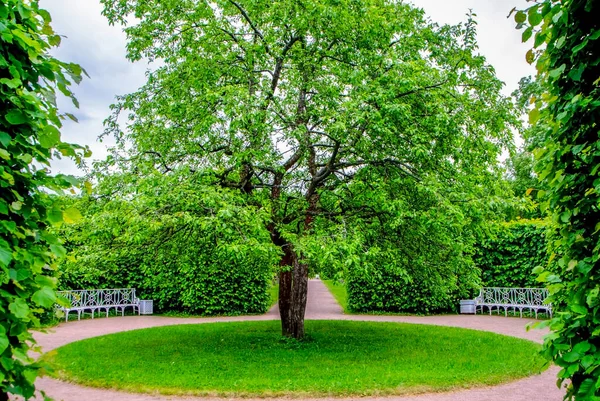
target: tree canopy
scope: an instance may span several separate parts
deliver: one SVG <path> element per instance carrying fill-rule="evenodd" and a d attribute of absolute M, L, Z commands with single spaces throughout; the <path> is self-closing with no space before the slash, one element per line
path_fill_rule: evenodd
<path fill-rule="evenodd" d="M 512 103 L 500 94 L 502 84 L 476 50 L 474 19 L 458 26 L 438 26 L 427 21 L 422 11 L 404 3 L 379 0 L 357 1 L 214 1 L 103 0 L 104 13 L 110 22 L 126 25 L 129 59 L 160 60 L 156 69 L 148 73 L 147 83 L 136 92 L 119 98 L 105 133 L 116 136 L 118 145 L 109 161 L 142 175 L 154 169 L 166 174 L 178 171 L 210 177 L 211 184 L 240 191 L 250 203 L 269 211 L 267 226 L 273 243 L 281 249 L 280 304 L 283 334 L 302 338 L 308 268 L 301 252 L 302 240 L 316 234 L 315 218 L 337 224 L 347 215 L 369 218 L 397 213 L 393 208 L 378 204 L 377 187 L 394 180 L 439 189 L 443 197 L 465 203 L 486 193 L 485 184 L 497 175 L 496 160 L 502 149 L 512 142 L 511 125 L 515 123 Z"/>

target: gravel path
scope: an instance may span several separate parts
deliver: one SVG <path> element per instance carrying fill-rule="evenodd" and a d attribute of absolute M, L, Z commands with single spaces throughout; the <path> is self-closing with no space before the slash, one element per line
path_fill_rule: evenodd
<path fill-rule="evenodd" d="M 320 280 L 310 280 L 309 285 L 309 293 L 306 314 L 306 319 L 336 319 L 370 321 L 402 322 L 460 327 L 494 332 L 540 342 L 545 332 L 540 330 L 525 331 L 525 325 L 533 320 L 480 315 L 450 315 L 421 317 L 408 316 L 346 315 Z M 278 319 L 278 310 L 276 306 L 265 315 L 255 316 L 212 318 L 175 318 L 155 316 L 140 316 L 101 318 L 63 323 L 51 329 L 50 333 L 36 333 L 35 337 L 45 352 L 71 342 L 100 335 L 142 328 L 180 324 L 193 324 L 223 321 L 269 320 Z M 553 367 L 540 374 L 502 385 L 450 392 L 405 396 L 377 397 L 360 397 L 364 400 L 407 401 L 559 401 L 563 399 L 564 392 L 555 386 L 557 369 Z M 191 401 L 225 400 L 220 398 L 163 396 L 150 394 L 136 394 L 85 387 L 48 378 L 41 378 L 36 382 L 38 387 L 56 400 L 73 401 Z M 339 398 L 321 398 L 317 401 L 339 401 Z M 245 397 L 244 401 L 254 401 Z"/>

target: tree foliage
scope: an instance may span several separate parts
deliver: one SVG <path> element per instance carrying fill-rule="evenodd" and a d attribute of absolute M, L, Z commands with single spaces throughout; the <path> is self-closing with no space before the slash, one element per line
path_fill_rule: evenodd
<path fill-rule="evenodd" d="M 402 212 L 392 207 L 379 208 L 379 188 L 386 186 L 385 177 L 402 177 L 406 185 L 418 182 L 449 190 L 439 192 L 459 202 L 471 202 L 482 191 L 483 183 L 496 174 L 496 156 L 512 141 L 510 127 L 515 121 L 511 102 L 500 94 L 502 83 L 495 77 L 493 69 L 476 52 L 474 19 L 458 26 L 440 26 L 427 22 L 422 11 L 400 2 L 379 0 L 239 1 L 233 0 L 168 2 L 156 0 L 103 0 L 108 21 L 127 25 L 128 45 L 128 57 L 132 60 L 146 59 L 162 61 L 139 91 L 120 98 L 106 130 L 120 141 L 112 160 L 133 172 L 140 165 L 151 166 L 166 175 L 179 168 L 187 168 L 190 175 L 206 175 L 213 185 L 237 189 L 249 204 L 257 204 L 269 212 L 267 225 L 273 244 L 281 249 L 279 303 L 284 335 L 302 337 L 308 270 L 304 243 L 318 237 L 316 218 L 343 225 L 345 217 L 388 218 Z"/>
<path fill-rule="evenodd" d="M 9 393 L 29 398 L 34 394 L 34 380 L 41 366 L 31 358 L 30 350 L 37 350 L 29 329 L 39 324 L 38 313 L 53 306 L 56 300 L 53 274 L 55 257 L 64 255 L 65 251 L 58 238 L 48 231 L 48 226 L 78 217 L 75 210 L 61 210 L 48 195 L 48 191 L 62 191 L 75 183 L 74 178 L 62 175 L 52 176 L 48 171 L 50 159 L 54 156 L 69 156 L 79 160 L 88 150 L 62 142 L 59 130 L 63 116 L 58 113 L 55 101 L 56 90 L 72 98 L 69 88 L 71 81 L 79 82 L 82 70 L 79 66 L 62 62 L 48 55 L 48 50 L 61 42 L 50 26 L 50 15 L 38 7 L 38 1 L 7 0 L 0 3 L 0 103 L 3 107 L 0 122 L 0 313 L 0 399 L 7 400 Z"/>
<path fill-rule="evenodd" d="M 545 339 L 544 354 L 560 366 L 559 383 L 570 380 L 567 386 L 567 398 L 581 400 L 600 399 L 600 324 L 597 316 L 600 303 L 600 179 L 598 175 L 600 168 L 600 141 L 598 137 L 598 122 L 600 115 L 600 67 L 600 2 L 591 0 L 568 0 L 564 1 L 546 0 L 535 4 L 526 10 L 517 12 L 514 17 L 520 28 L 524 27 L 523 40 L 534 37 L 534 48 L 527 53 L 528 62 L 536 62 L 540 78 L 548 92 L 534 99 L 535 108 L 529 114 L 530 122 L 537 122 L 544 130 L 541 146 L 535 151 L 537 160 L 536 171 L 548 190 L 541 194 L 542 206 L 551 212 L 556 229 L 551 244 L 551 265 L 541 271 L 540 279 L 545 281 L 551 293 L 551 300 L 559 311 L 549 323 L 552 333 Z"/>

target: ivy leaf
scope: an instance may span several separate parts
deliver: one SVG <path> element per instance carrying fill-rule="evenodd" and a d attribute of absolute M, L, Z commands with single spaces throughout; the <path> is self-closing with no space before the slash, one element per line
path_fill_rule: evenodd
<path fill-rule="evenodd" d="M 2 239 L 0 239 L 0 263 L 6 267 L 8 267 L 13 258 L 12 251 L 12 250 L 8 242 Z"/>
<path fill-rule="evenodd" d="M 1 334 L 0 332 L 0 353 L 3 353 L 9 345 L 9 341 L 5 331 L 4 330 Z"/>
<path fill-rule="evenodd" d="M 59 258 L 66 256 L 66 250 L 63 246 L 54 244 L 52 245 L 50 245 L 50 250 Z"/>
<path fill-rule="evenodd" d="M 29 312 L 29 307 L 26 302 L 24 298 L 18 298 L 13 301 L 13 302 L 9 304 L 9 308 L 10 312 L 14 314 L 18 319 L 24 319 L 28 316 Z"/>
<path fill-rule="evenodd" d="M 528 21 L 531 26 L 535 26 L 539 25 L 542 21 L 543 19 L 542 15 L 538 13 L 536 8 L 532 6 L 531 10 L 534 12 L 530 12 L 528 16 Z"/>
<path fill-rule="evenodd" d="M 5 115 L 5 118 L 9 123 L 13 125 L 17 125 L 22 124 L 28 121 L 28 117 L 20 110 L 14 109 L 10 111 Z"/>
<path fill-rule="evenodd" d="M 33 294 L 32 299 L 35 303 L 45 308 L 51 308 L 55 304 L 56 300 L 56 293 L 52 288 L 48 287 L 43 287 L 37 291 Z"/>
<path fill-rule="evenodd" d="M 11 141 L 11 137 L 8 133 L 4 132 L 0 132 L 0 144 L 7 148 Z"/>

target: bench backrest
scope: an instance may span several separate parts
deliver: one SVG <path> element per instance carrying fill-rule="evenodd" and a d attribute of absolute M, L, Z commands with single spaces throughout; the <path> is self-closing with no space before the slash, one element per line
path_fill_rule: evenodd
<path fill-rule="evenodd" d="M 78 290 L 58 291 L 57 294 L 62 297 L 68 300 L 71 308 L 99 307 L 106 306 L 118 306 L 135 304 L 137 300 L 135 293 L 135 289 L 131 288 L 124 288 L 120 289 L 104 289 Z"/>
<path fill-rule="evenodd" d="M 476 299 L 478 303 L 495 304 L 527 305 L 534 306 L 540 306 L 549 305 L 544 302 L 549 294 L 547 288 L 522 288 L 500 287 L 483 287 L 481 290 L 479 295 Z"/>

